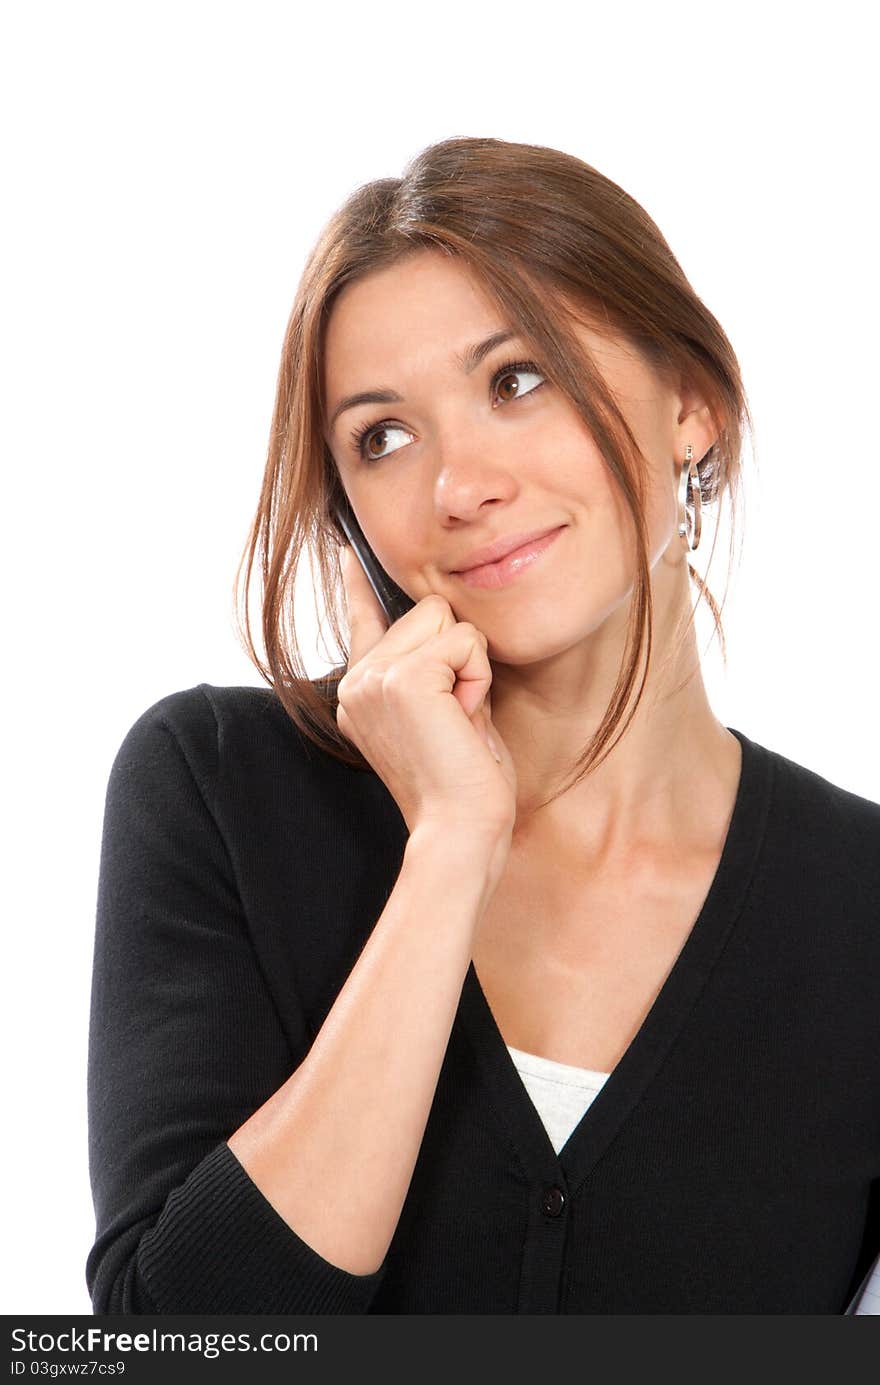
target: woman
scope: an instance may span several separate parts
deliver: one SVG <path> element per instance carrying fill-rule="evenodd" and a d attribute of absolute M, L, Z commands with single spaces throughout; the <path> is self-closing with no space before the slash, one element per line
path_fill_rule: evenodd
<path fill-rule="evenodd" d="M 306 266 L 286 335 L 262 497 L 246 551 L 246 592 L 259 559 L 266 661 L 255 650 L 244 600 L 244 643 L 270 688 L 197 687 L 162 698 L 130 730 L 111 770 L 101 859 L 90 1048 L 90 1152 L 97 1225 L 86 1278 L 96 1312 L 842 1313 L 880 1247 L 880 1109 L 877 1098 L 880 808 L 719 723 L 707 700 L 696 647 L 690 579 L 721 614 L 687 557 L 700 540 L 703 506 L 735 502 L 747 406 L 733 349 L 648 216 L 623 190 L 577 159 L 547 148 L 456 138 L 422 151 L 402 176 L 361 187 L 331 219 Z M 307 678 L 289 617 L 298 560 L 306 547 L 317 556 L 331 626 L 348 658 L 328 679 Z M 409 609 L 390 625 L 337 519 L 345 501 Z"/>

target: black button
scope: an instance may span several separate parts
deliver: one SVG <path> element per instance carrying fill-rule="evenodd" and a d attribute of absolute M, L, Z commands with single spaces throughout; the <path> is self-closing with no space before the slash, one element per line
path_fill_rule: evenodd
<path fill-rule="evenodd" d="M 541 1209 L 544 1214 L 549 1217 L 558 1217 L 562 1212 L 565 1201 L 565 1195 L 557 1185 L 545 1189 L 542 1196 Z"/>

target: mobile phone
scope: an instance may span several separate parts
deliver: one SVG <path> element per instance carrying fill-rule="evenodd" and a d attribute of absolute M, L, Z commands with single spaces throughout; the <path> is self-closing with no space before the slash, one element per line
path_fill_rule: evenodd
<path fill-rule="evenodd" d="M 356 518 L 347 497 L 343 496 L 336 501 L 335 508 L 338 521 L 356 555 L 385 614 L 390 626 L 416 604 L 388 575 L 380 565 L 368 543 Z"/>

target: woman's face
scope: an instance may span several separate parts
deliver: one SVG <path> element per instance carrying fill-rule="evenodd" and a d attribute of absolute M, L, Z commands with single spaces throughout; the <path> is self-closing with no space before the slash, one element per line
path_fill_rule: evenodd
<path fill-rule="evenodd" d="M 436 592 L 448 600 L 458 619 L 471 621 L 487 635 L 490 657 L 515 665 L 553 656 L 595 632 L 617 612 L 620 620 L 633 587 L 635 551 L 625 505 L 586 426 L 564 395 L 540 374 L 542 362 L 519 335 L 495 346 L 470 370 L 456 357 L 508 327 L 466 264 L 428 249 L 346 286 L 335 301 L 327 323 L 324 366 L 325 436 L 355 514 L 382 567 L 415 600 Z M 671 390 L 625 340 L 574 325 L 612 391 L 650 467 L 647 510 L 651 568 L 664 556 L 678 566 L 685 550 L 677 532 L 676 486 L 686 440 L 700 458 L 712 441 L 704 408 L 687 415 L 690 403 Z M 510 535 L 556 527 L 565 527 L 543 556 L 507 584 L 490 590 L 466 585 L 456 573 L 476 549 Z M 346 397 L 372 391 L 395 392 L 399 400 L 356 404 L 333 416 Z M 365 430 L 360 452 L 351 435 Z M 508 362 L 534 362 L 512 372 Z"/>

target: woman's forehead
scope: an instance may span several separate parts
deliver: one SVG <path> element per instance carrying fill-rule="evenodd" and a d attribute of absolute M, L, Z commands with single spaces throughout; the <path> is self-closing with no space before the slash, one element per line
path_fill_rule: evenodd
<path fill-rule="evenodd" d="M 503 331 L 512 332 L 511 346 L 518 340 L 532 347 L 528 334 L 498 306 L 473 269 L 460 258 L 425 249 L 370 272 L 345 285 L 330 308 L 323 333 L 322 371 L 328 410 L 334 409 L 339 398 L 360 391 L 402 392 L 407 381 L 419 380 L 427 372 L 448 371 L 451 378 L 462 372 L 457 362 L 478 340 Z M 560 292 L 556 297 L 555 318 L 562 319 L 611 386 L 655 387 L 659 382 L 649 362 L 630 338 L 602 318 L 602 310 L 572 300 Z"/>

